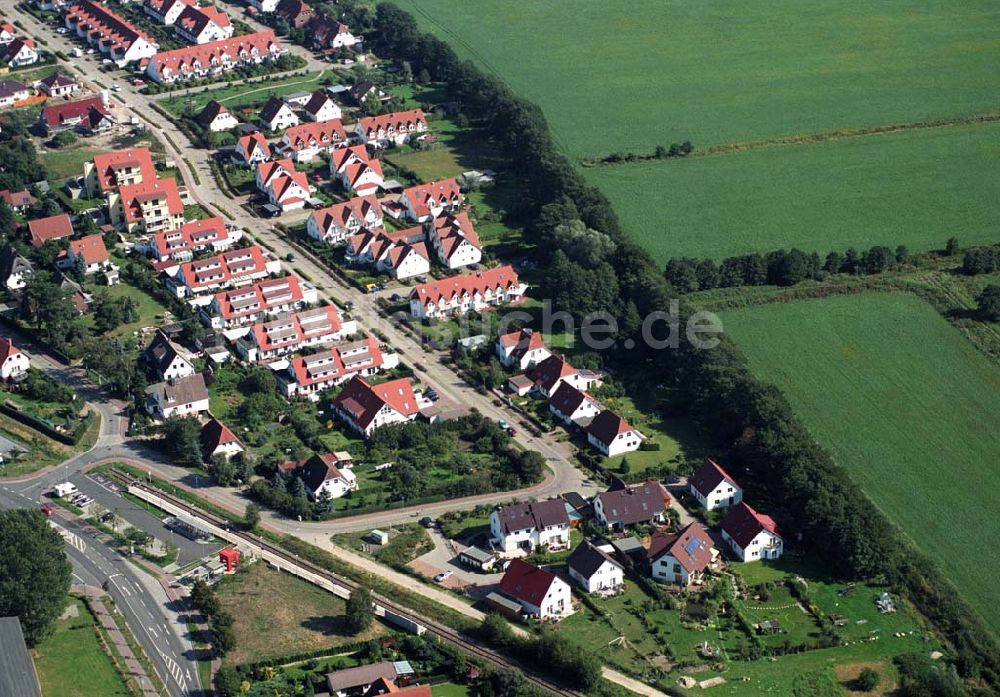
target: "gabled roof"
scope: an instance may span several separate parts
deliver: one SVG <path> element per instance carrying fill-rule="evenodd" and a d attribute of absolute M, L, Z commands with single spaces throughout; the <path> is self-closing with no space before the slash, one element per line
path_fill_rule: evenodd
<path fill-rule="evenodd" d="M 32 246 L 40 247 L 49 240 L 60 239 L 72 236 L 73 232 L 72 223 L 68 214 L 63 213 L 57 215 L 31 220 L 28 223 L 29 232 Z"/>
<path fill-rule="evenodd" d="M 185 377 L 155 384 L 147 388 L 147 393 L 159 395 L 162 406 L 167 407 L 178 405 L 189 404 L 200 401 L 208 400 L 208 393 L 203 374 L 196 373 Z"/>
<path fill-rule="evenodd" d="M 712 556 L 713 543 L 708 534 L 698 522 L 692 522 L 678 533 L 668 534 L 658 532 L 653 535 L 647 556 L 650 562 L 654 562 L 663 556 L 669 554 L 690 574 L 702 570 L 710 563 Z"/>
<path fill-rule="evenodd" d="M 223 319 L 229 320 L 244 316 L 262 313 L 272 308 L 292 305 L 300 301 L 303 296 L 297 276 L 291 275 L 280 278 L 263 280 L 253 285 L 216 293 L 215 302 Z"/>
<path fill-rule="evenodd" d="M 0 191 L 0 196 L 10 207 L 19 207 L 30 206 L 36 203 L 36 199 L 28 190 L 24 189 L 19 191 L 13 192 L 9 190 Z"/>
<path fill-rule="evenodd" d="M 220 66 L 237 62 L 253 55 L 280 53 L 284 51 L 272 29 L 259 32 L 157 53 L 150 60 L 161 76 L 166 72 L 187 72 L 195 70 L 195 65 L 200 65 L 203 70 L 214 65 Z"/>
<path fill-rule="evenodd" d="M 40 80 L 40 84 L 50 88 L 62 87 L 74 85 L 78 84 L 77 81 L 61 72 L 56 72 Z"/>
<path fill-rule="evenodd" d="M 409 201 L 411 208 L 417 216 L 422 217 L 431 214 L 431 201 L 439 205 L 443 202 L 452 205 L 465 201 L 455 177 L 414 186 L 404 190 L 402 196 Z"/>
<path fill-rule="evenodd" d="M 687 482 L 706 498 L 718 485 L 724 481 L 728 481 L 738 487 L 738 483 L 717 463 L 711 459 L 706 459 L 702 466 L 690 476 Z"/>
<path fill-rule="evenodd" d="M 118 173 L 124 170 L 133 170 L 138 169 L 142 181 L 150 181 L 156 178 L 156 170 L 149 149 L 145 147 L 140 147 L 96 154 L 93 159 L 94 166 L 100 190 L 104 192 L 117 188 L 119 184 L 117 179 Z"/>
<path fill-rule="evenodd" d="M 334 102 L 334 101 L 325 90 L 316 90 L 311 96 L 304 108 L 306 112 L 315 115 L 329 102 Z"/>
<path fill-rule="evenodd" d="M 332 381 L 361 370 L 381 366 L 384 361 L 376 339 L 371 336 L 360 341 L 339 345 L 329 350 L 307 356 L 293 358 L 289 363 L 289 370 L 299 387 Z"/>
<path fill-rule="evenodd" d="M 381 208 L 374 195 L 361 197 L 355 197 L 345 202 L 336 204 L 325 208 L 313 211 L 310 217 L 314 220 L 319 230 L 325 233 L 335 226 L 345 229 L 353 216 L 363 224 L 369 214 L 374 212 L 380 220 L 383 216 Z"/>
<path fill-rule="evenodd" d="M 12 340 L 0 336 L 0 365 L 10 357 L 21 353 L 19 349 L 14 345 Z"/>
<path fill-rule="evenodd" d="M 282 140 L 290 150 L 296 151 L 317 145 L 328 147 L 336 143 L 342 143 L 346 141 L 346 132 L 339 118 L 325 121 L 305 123 L 290 127 L 286 130 Z M 270 121 L 270 117 L 264 120 Z"/>
<path fill-rule="evenodd" d="M 144 179 L 141 183 L 129 185 L 123 185 L 119 187 L 125 219 L 130 222 L 136 222 L 143 219 L 142 204 L 151 201 L 165 201 L 167 210 L 172 215 L 178 215 L 183 213 L 184 209 L 175 178 L 156 178 L 149 180 Z"/>
<path fill-rule="evenodd" d="M 6 47 L 5 56 L 6 60 L 13 60 L 24 49 L 36 50 L 35 42 L 29 38 L 17 38 Z"/>
<path fill-rule="evenodd" d="M 394 662 L 384 661 L 378 663 L 363 665 L 331 672 L 326 675 L 327 688 L 331 694 L 363 686 L 370 685 L 383 678 L 393 681 L 399 676 Z"/>
<path fill-rule="evenodd" d="M 272 95 L 262 108 L 258 117 L 263 121 L 269 123 L 283 110 L 291 111 L 290 107 L 281 99 Z"/>
<path fill-rule="evenodd" d="M 359 376 L 355 376 L 348 382 L 334 401 L 335 406 L 349 415 L 361 428 L 366 428 L 384 406 L 388 406 L 406 417 L 413 416 L 419 411 L 416 398 L 409 378 L 401 378 L 372 386 Z"/>
<path fill-rule="evenodd" d="M 208 126 L 210 124 L 221 115 L 231 113 L 229 109 L 225 105 L 220 102 L 215 100 L 211 100 L 204 107 L 197 117 L 198 123 L 204 126 Z"/>
<path fill-rule="evenodd" d="M 569 417 L 587 401 L 597 404 L 596 400 L 587 393 L 574 387 L 566 382 L 562 382 L 549 399 L 549 405 L 563 415 Z"/>
<path fill-rule="evenodd" d="M 269 187 L 277 201 L 282 201 L 286 194 L 294 190 L 295 185 L 299 186 L 308 196 L 309 188 L 308 181 L 304 172 L 293 171 L 280 174 L 271 180 Z"/>
<path fill-rule="evenodd" d="M 501 529 L 504 535 L 524 530 L 539 529 L 555 525 L 569 525 L 569 519 L 564 503 L 560 498 L 539 502 L 512 504 L 498 508 L 496 512 Z"/>
<path fill-rule="evenodd" d="M 223 29 L 230 26 L 229 18 L 225 13 L 212 6 L 187 5 L 175 21 L 175 27 L 179 28 L 193 36 L 198 36 L 212 23 Z"/>
<path fill-rule="evenodd" d="M 256 346 L 263 351 L 282 349 L 298 345 L 309 339 L 334 335 L 340 331 L 341 325 L 339 310 L 333 304 L 306 310 L 267 322 L 253 325 L 252 330 L 253 339 Z"/>
<path fill-rule="evenodd" d="M 769 516 L 759 513 L 745 502 L 741 502 L 735 506 L 723 520 L 720 525 L 722 531 L 729 535 L 741 548 L 746 548 L 759 533 L 765 530 L 781 538 L 781 535 L 774 520 Z"/>
<path fill-rule="evenodd" d="M 257 164 L 256 168 L 257 178 L 266 185 L 279 173 L 284 173 L 288 174 L 296 172 L 295 167 L 291 160 L 287 158 L 265 161 Z"/>
<path fill-rule="evenodd" d="M 595 498 L 595 502 L 600 501 L 605 519 L 612 523 L 620 523 L 624 525 L 630 525 L 648 522 L 658 515 L 664 512 L 669 496 L 664 487 L 656 481 L 647 482 L 622 489 L 600 493 Z"/>
<path fill-rule="evenodd" d="M 213 417 L 201 428 L 200 439 L 202 448 L 202 452 L 208 456 L 220 447 L 226 445 L 233 443 L 239 444 L 240 448 L 246 450 L 242 443 L 232 430 L 217 418 Z"/>
<path fill-rule="evenodd" d="M 261 248 L 255 245 L 245 248 L 230 250 L 211 257 L 181 264 L 179 274 L 189 288 L 195 289 L 207 285 L 222 285 L 229 282 L 232 277 L 265 272 L 267 263 Z"/>
<path fill-rule="evenodd" d="M 424 113 L 420 108 L 406 111 L 395 112 L 359 119 L 359 128 L 370 138 L 376 138 L 379 131 L 404 132 L 409 132 L 420 126 L 426 126 L 426 118 Z"/>
<path fill-rule="evenodd" d="M 270 149 L 265 136 L 259 132 L 260 131 L 245 135 L 239 138 L 237 144 L 237 149 L 248 157 L 252 156 L 255 150 L 259 149 L 263 149 L 265 153 L 270 154 Z"/>
<path fill-rule="evenodd" d="M 177 346 L 172 342 L 162 330 L 158 329 L 153 339 L 145 351 L 145 356 L 150 365 L 161 375 L 165 372 L 176 357 L 181 356 Z"/>
<path fill-rule="evenodd" d="M 41 120 L 49 127 L 56 128 L 69 121 L 89 119 L 90 125 L 101 118 L 110 118 L 110 114 L 101 97 L 92 97 L 85 99 L 68 102 L 63 102 L 43 107 L 41 114 Z M 91 112 L 96 113 L 97 118 L 92 117 Z"/>
<path fill-rule="evenodd" d="M 584 540 L 573 551 L 567 559 L 567 566 L 585 578 L 588 579 L 602 567 L 606 562 L 622 570 L 622 567 L 606 553 L 599 549 L 588 541 Z"/>
<path fill-rule="evenodd" d="M 443 299 L 449 301 L 454 298 L 466 295 L 484 294 L 488 290 L 519 288 L 519 278 L 512 266 L 506 265 L 480 272 L 449 277 L 439 281 L 418 285 L 411 292 L 409 298 L 418 300 L 422 305 L 437 303 Z"/>
<path fill-rule="evenodd" d="M 338 479 L 349 481 L 337 465 L 339 461 L 334 453 L 326 453 L 322 454 L 315 454 L 300 464 L 297 473 L 309 489 L 314 492 L 326 481 Z"/>
<path fill-rule="evenodd" d="M 478 248 L 480 247 L 480 241 L 467 213 L 463 212 L 456 214 L 445 212 L 433 220 L 435 232 L 441 242 L 441 248 L 446 258 L 451 258 L 464 242 Z"/>
<path fill-rule="evenodd" d="M 102 235 L 98 234 L 92 234 L 70 242 L 69 247 L 69 254 L 75 258 L 82 258 L 85 264 L 89 265 L 108 261 L 109 257 Z"/>
<path fill-rule="evenodd" d="M 540 606 L 553 583 L 558 579 L 555 575 L 545 570 L 519 559 L 513 559 L 510 564 L 500 583 L 500 590 L 512 597 L 535 606 Z"/>
<path fill-rule="evenodd" d="M 580 372 L 561 355 L 551 355 L 536 365 L 532 373 L 532 377 L 537 385 L 547 393 L 552 391 L 561 379 L 575 375 Z"/>
<path fill-rule="evenodd" d="M 609 447 L 618 435 L 637 430 L 623 418 L 611 410 L 602 410 L 587 427 L 587 432 L 592 435 L 600 442 Z M 559 389 L 566 386 L 565 382 Z"/>
<path fill-rule="evenodd" d="M 17 96 L 19 94 L 23 94 L 28 91 L 28 87 L 23 83 L 13 80 L 2 80 L 0 83 L 0 97 L 4 98 Z"/>
<path fill-rule="evenodd" d="M 33 267 L 30 261 L 26 258 L 19 254 L 15 248 L 11 246 L 5 246 L 0 254 L 0 282 L 6 282 L 13 274 L 21 274 L 33 271 Z"/>
<path fill-rule="evenodd" d="M 153 234 L 153 244 L 161 256 L 176 254 L 180 252 L 206 247 L 214 243 L 224 242 L 229 239 L 229 233 L 222 218 L 217 216 L 211 218 L 189 221 L 173 230 Z"/>
<path fill-rule="evenodd" d="M 64 16 L 66 21 L 76 26 L 80 24 L 88 25 L 91 32 L 100 32 L 105 35 L 113 50 L 121 52 L 126 50 L 136 41 L 141 39 L 155 46 L 154 42 L 144 33 L 106 7 L 90 0 L 80 0 L 75 4 L 67 9 Z"/>
<path fill-rule="evenodd" d="M 369 156 L 366 147 L 362 145 L 349 146 L 351 147 L 337 149 L 331 155 L 331 171 L 339 174 L 347 165 L 357 162 L 369 162 Z"/>

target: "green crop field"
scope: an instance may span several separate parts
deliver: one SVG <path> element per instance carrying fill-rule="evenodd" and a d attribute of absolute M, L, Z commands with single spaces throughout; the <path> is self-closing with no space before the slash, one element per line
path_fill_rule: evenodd
<path fill-rule="evenodd" d="M 903 294 L 846 296 L 761 306 L 721 313 L 725 328 L 745 351 L 754 372 L 781 387 L 811 433 L 852 475 L 878 507 L 910 537 L 918 547 L 940 564 L 943 571 L 996 630 L 1000 631 L 1000 608 L 996 603 L 995 579 L 1000 571 L 1000 557 L 990 552 L 1000 531 L 1000 522 L 993 513 L 995 492 L 1000 486 L 1000 470 L 995 465 L 1000 446 L 1000 370 L 922 300 Z"/>
<path fill-rule="evenodd" d="M 401 0 L 400 6 L 413 12 L 423 29 L 436 32 L 463 57 L 474 58 L 506 79 L 516 92 L 541 105 L 562 146 L 574 156 L 596 155 L 618 150 L 651 151 L 656 144 L 688 139 L 700 146 L 849 127 L 902 123 L 994 110 L 997 106 L 997 65 L 1000 60 L 1000 43 L 994 30 L 1000 20 L 1000 5 L 986 0 L 845 0 L 835 3 L 807 3 L 796 0 L 718 0 L 707 4 L 675 0 L 520 2 L 469 3 L 456 0 Z"/>
<path fill-rule="evenodd" d="M 902 132 L 662 162 L 658 161 L 585 169 L 586 177 L 608 195 L 624 226 L 662 263 L 670 256 L 722 257 L 792 247 L 823 253 L 882 244 L 893 248 L 902 243 L 914 250 L 940 249 L 952 234 L 964 244 L 996 242 L 1000 237 L 1000 124 L 990 123 Z"/>

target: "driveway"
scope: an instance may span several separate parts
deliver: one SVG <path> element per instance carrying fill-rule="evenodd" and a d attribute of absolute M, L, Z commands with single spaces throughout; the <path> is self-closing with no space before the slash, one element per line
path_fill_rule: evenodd
<path fill-rule="evenodd" d="M 461 564 L 458 559 L 458 555 L 467 547 L 444 537 L 438 529 L 428 529 L 428 534 L 434 545 L 432 550 L 411 562 L 409 566 L 415 571 L 430 578 L 443 571 L 451 571 L 453 575 L 442 584 L 452 588 L 463 588 L 469 586 L 482 586 L 498 584 L 503 575 L 502 573 L 489 574 L 476 572 Z"/>

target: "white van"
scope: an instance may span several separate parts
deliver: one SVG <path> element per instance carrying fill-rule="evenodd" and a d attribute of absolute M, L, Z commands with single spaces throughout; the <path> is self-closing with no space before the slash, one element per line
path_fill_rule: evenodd
<path fill-rule="evenodd" d="M 55 497 L 62 498 L 75 494 L 79 491 L 76 486 L 70 482 L 66 482 L 55 485 L 53 490 Z"/>

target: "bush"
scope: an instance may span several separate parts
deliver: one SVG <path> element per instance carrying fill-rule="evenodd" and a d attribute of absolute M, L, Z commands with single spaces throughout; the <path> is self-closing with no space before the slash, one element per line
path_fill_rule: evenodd
<path fill-rule="evenodd" d="M 855 683 L 855 688 L 860 691 L 867 692 L 873 691 L 878 685 L 880 681 L 879 675 L 875 670 L 866 667 L 861 672 Z"/>

